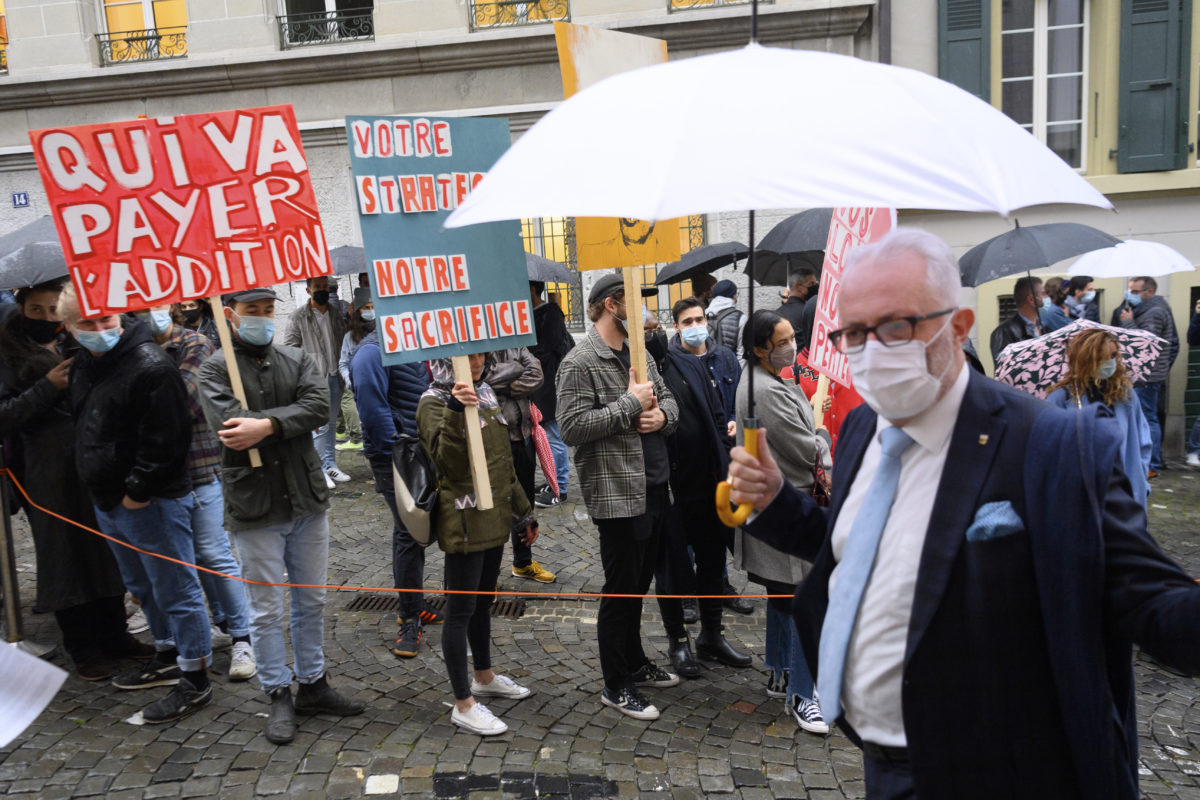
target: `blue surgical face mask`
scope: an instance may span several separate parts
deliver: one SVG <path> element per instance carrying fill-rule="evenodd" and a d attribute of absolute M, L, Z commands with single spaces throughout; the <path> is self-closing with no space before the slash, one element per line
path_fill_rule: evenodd
<path fill-rule="evenodd" d="M 363 310 L 359 313 L 363 321 L 370 322 L 376 320 L 376 312 L 372 309 L 366 309 L 368 310 Z"/>
<path fill-rule="evenodd" d="M 121 336 L 122 332 L 121 326 L 98 331 L 85 331 L 72 329 L 72 334 L 79 344 L 92 353 L 98 354 L 110 351 L 115 347 Z"/>
<path fill-rule="evenodd" d="M 150 329 L 153 335 L 158 336 L 165 334 L 171 327 L 172 320 L 169 310 L 152 310 L 147 313 L 137 313 L 137 318 L 146 324 Z"/>
<path fill-rule="evenodd" d="M 274 319 L 269 317 L 236 315 L 238 319 L 237 333 L 240 339 L 247 344 L 260 347 L 270 344 L 274 335 Z"/>
<path fill-rule="evenodd" d="M 1106 380 L 1114 375 L 1116 370 L 1116 359 L 1107 359 L 1098 365 L 1097 375 L 1100 380 Z"/>
<path fill-rule="evenodd" d="M 1125 292 L 1125 300 L 1132 306 L 1137 306 L 1142 302 L 1142 298 L 1140 294 L 1127 289 Z"/>
<path fill-rule="evenodd" d="M 1090 290 L 1081 296 L 1080 301 L 1085 304 L 1092 302 L 1095 298 L 1096 294 L 1096 290 Z"/>
<path fill-rule="evenodd" d="M 1052 303 L 1051 298 L 1048 296 L 1043 298 L 1042 303 L 1042 307 L 1046 309 L 1050 309 L 1052 307 Z"/>
<path fill-rule="evenodd" d="M 705 344 L 708 338 L 708 334 L 707 325 L 700 324 L 681 329 L 680 334 L 682 340 L 684 344 L 690 347 L 698 347 Z"/>

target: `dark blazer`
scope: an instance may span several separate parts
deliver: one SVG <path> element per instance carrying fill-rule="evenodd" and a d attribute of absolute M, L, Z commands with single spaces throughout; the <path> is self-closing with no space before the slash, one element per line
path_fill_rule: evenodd
<path fill-rule="evenodd" d="M 1137 798 L 1137 759 L 1130 641 L 1179 670 L 1200 673 L 1200 588 L 1162 553 L 1146 531 L 1145 513 L 1133 498 L 1118 459 L 1118 435 L 1113 423 L 1088 414 L 1065 412 L 972 372 L 951 440 L 919 566 L 902 681 L 904 726 L 919 798 L 1012 798 L 1035 792 L 1049 798 Z M 849 415 L 840 435 L 829 513 L 788 485 L 746 530 L 781 550 L 814 560 L 813 570 L 797 592 L 793 610 L 806 655 L 816 675 L 818 645 L 834 562 L 830 541 L 835 521 L 876 427 L 877 415 L 864 405 Z M 984 541 L 966 541 L 965 535 L 982 503 L 1009 501 L 1027 529 Z"/>

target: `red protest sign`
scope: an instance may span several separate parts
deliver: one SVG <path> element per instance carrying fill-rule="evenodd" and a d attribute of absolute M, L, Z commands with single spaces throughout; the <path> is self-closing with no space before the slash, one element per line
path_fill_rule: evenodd
<path fill-rule="evenodd" d="M 827 242 L 809 356 L 809 365 L 838 384 L 848 387 L 852 385 L 847 359 L 829 342 L 828 333 L 839 328 L 838 298 L 845 261 L 852 249 L 868 242 L 878 240 L 894 226 L 894 211 L 886 208 L 834 208 Z"/>
<path fill-rule="evenodd" d="M 278 106 L 30 131 L 32 145 L 83 313 L 87 316 L 121 312 L 327 274 L 331 265 L 292 106 Z"/>

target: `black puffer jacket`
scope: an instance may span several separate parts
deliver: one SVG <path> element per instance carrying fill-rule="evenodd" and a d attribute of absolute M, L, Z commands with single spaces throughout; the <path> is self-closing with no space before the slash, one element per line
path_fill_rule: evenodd
<path fill-rule="evenodd" d="M 124 319 L 122 337 L 110 352 L 97 356 L 82 348 L 74 360 L 69 381 L 70 403 L 76 426 L 76 466 L 96 505 L 105 511 L 116 507 L 126 495 L 138 503 L 154 498 L 179 498 L 191 490 L 187 467 L 192 425 L 186 390 L 179 369 L 155 342 L 146 326 L 136 320 Z"/>

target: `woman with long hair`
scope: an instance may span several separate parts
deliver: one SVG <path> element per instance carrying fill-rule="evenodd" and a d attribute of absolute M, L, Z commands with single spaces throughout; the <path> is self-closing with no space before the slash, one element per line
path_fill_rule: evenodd
<path fill-rule="evenodd" d="M 1068 371 L 1065 377 L 1051 389 L 1046 401 L 1063 408 L 1081 408 L 1094 405 L 1101 405 L 1103 414 L 1113 416 L 1121 427 L 1122 437 L 1120 456 L 1133 490 L 1133 496 L 1144 505 L 1149 493 L 1148 477 L 1151 447 L 1150 431 L 1140 405 L 1133 393 L 1132 382 L 1123 363 L 1116 336 L 1108 330 L 1088 329 L 1073 337 L 1067 347 Z"/>
<path fill-rule="evenodd" d="M 451 723 L 484 737 L 504 733 L 508 726 L 475 698 L 495 697 L 519 700 L 531 695 L 531 690 L 492 670 L 490 651 L 490 593 L 495 591 L 505 543 L 512 532 L 518 532 L 529 545 L 537 538 L 537 524 L 532 515 L 532 507 L 516 477 L 506 425 L 494 390 L 481 380 L 486 356 L 482 353 L 469 355 L 472 383 L 456 382 L 448 358 L 429 362 L 433 382 L 418 404 L 417 419 L 420 440 L 436 468 L 439 492 L 435 526 L 438 543 L 445 555 L 444 578 L 447 595 L 442 648 L 454 695 Z M 494 506 L 485 510 L 477 507 L 467 445 L 465 408 L 477 407 Z M 468 680 L 467 644 L 474 664 L 474 680 Z"/>
<path fill-rule="evenodd" d="M 795 383 L 781 379 L 780 372 L 795 363 L 796 349 L 792 324 L 772 310 L 757 310 L 743 332 L 743 355 L 746 365 L 736 393 L 737 418 L 744 419 L 749 408 L 749 371 L 754 370 L 755 412 L 761 426 L 770 432 L 771 450 L 783 474 L 798 489 L 811 492 L 814 486 L 814 467 L 823 461 L 823 454 L 810 404 L 802 391 Z M 767 696 L 785 699 L 786 708 L 803 730 L 821 735 L 830 731 L 816 701 L 812 676 L 806 662 L 791 611 L 793 593 L 806 574 L 809 565 L 797 557 L 788 556 L 738 529 L 735 533 L 735 564 L 747 572 L 751 580 L 763 586 L 770 595 L 787 595 L 767 601 L 765 665 L 771 670 L 767 685 Z M 738 440 L 741 445 L 744 434 L 739 430 Z"/>
<path fill-rule="evenodd" d="M 79 347 L 61 325 L 57 305 L 65 281 L 56 280 L 17 290 L 18 311 L 0 323 L 0 436 L 5 437 L 5 459 L 35 503 L 95 531 L 98 527 L 88 493 L 76 471 L 74 425 L 66 391 L 73 352 Z M 125 589 L 115 560 L 105 539 L 37 509 L 26 507 L 35 548 L 37 576 L 37 607 L 53 611 L 63 635 L 64 647 L 74 662 L 78 677 L 94 682 L 113 676 L 116 658 L 150 658 L 156 650 L 127 634 L 124 601 Z"/>

